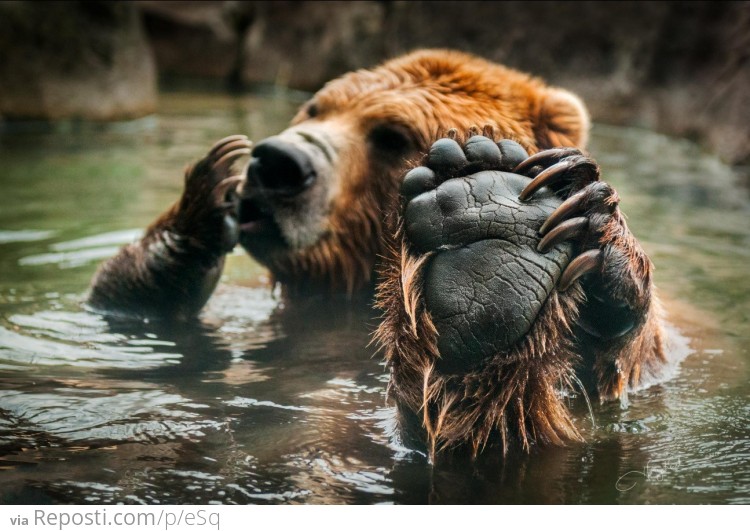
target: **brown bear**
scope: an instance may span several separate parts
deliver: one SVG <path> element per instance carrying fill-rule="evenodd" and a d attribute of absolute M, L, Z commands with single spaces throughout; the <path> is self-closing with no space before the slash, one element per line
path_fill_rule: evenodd
<path fill-rule="evenodd" d="M 376 334 L 392 373 L 388 391 L 408 425 L 417 426 L 432 451 L 460 447 L 476 454 L 489 443 L 529 450 L 533 444 L 560 444 L 581 438 L 562 399 L 564 389 L 583 381 L 603 399 L 620 398 L 648 372 L 657 372 L 664 356 L 650 262 L 626 226 L 615 190 L 600 180 L 598 165 L 583 153 L 589 126 L 586 109 L 576 96 L 522 73 L 459 52 L 428 49 L 400 57 L 371 70 L 354 71 L 328 83 L 301 108 L 288 129 L 253 146 L 241 134 L 219 141 L 202 160 L 187 170 L 183 197 L 149 228 L 144 237 L 102 265 L 94 279 L 89 300 L 92 307 L 113 314 L 166 319 L 189 319 L 197 316 L 219 280 L 225 255 L 237 242 L 268 268 L 289 299 L 324 293 L 358 293 L 374 286 L 383 318 Z M 232 172 L 233 163 L 245 155 L 252 158 L 242 173 Z"/>

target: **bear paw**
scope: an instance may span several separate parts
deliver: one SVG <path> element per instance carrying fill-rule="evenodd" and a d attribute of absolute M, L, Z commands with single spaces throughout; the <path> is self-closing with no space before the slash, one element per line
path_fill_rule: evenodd
<path fill-rule="evenodd" d="M 623 396 L 626 385 L 636 385 L 642 373 L 664 362 L 651 297 L 651 264 L 619 213 L 617 192 L 599 180 L 599 166 L 576 149 L 564 148 L 548 150 L 529 157 L 519 144 L 506 140 L 494 142 L 486 132 L 459 144 L 454 136 L 435 142 L 421 165 L 406 174 L 401 189 L 404 201 L 400 223 L 400 254 L 392 256 L 378 300 L 385 316 L 376 336 L 385 349 L 392 376 L 388 390 L 406 421 L 419 415 L 432 451 L 468 445 L 475 454 L 491 440 L 499 438 L 504 452 L 516 440 L 527 452 L 533 443 L 561 444 L 581 438 L 560 395 L 560 389 L 581 386 L 574 369 L 582 361 L 589 363 L 601 398 Z"/>
<path fill-rule="evenodd" d="M 174 231 L 179 237 L 189 239 L 191 246 L 196 246 L 212 256 L 220 256 L 232 250 L 238 241 L 239 231 L 236 217 L 235 190 L 244 179 L 244 175 L 234 175 L 231 171 L 233 165 L 239 158 L 250 155 L 252 145 L 245 135 L 233 135 L 218 141 L 210 150 L 205 157 L 186 170 L 184 191 L 178 204 L 174 224 Z"/>
<path fill-rule="evenodd" d="M 544 304 L 561 279 L 572 257 L 572 245 L 563 242 L 543 240 L 539 229 L 562 204 L 562 200 L 549 188 L 535 189 L 533 194 L 523 194 L 535 181 L 511 171 L 529 157 L 521 145 L 509 140 L 496 142 L 485 136 L 477 135 L 470 138 L 462 145 L 450 138 L 442 139 L 433 144 L 422 166 L 413 169 L 405 176 L 401 190 L 406 202 L 403 212 L 404 234 L 415 253 L 431 254 L 423 274 L 424 304 L 437 330 L 437 344 L 441 357 L 436 366 L 441 372 L 458 373 L 472 370 L 488 358 L 507 351 L 528 333 Z"/>
<path fill-rule="evenodd" d="M 574 242 L 554 234 L 549 221 L 564 204 L 566 190 L 555 186 L 538 186 L 542 169 L 533 164 L 525 176 L 517 171 L 529 158 L 522 146 L 509 140 L 493 141 L 486 130 L 484 135 L 475 134 L 462 143 L 447 137 L 433 144 L 422 165 L 406 173 L 401 189 L 404 201 L 400 223 L 400 253 L 392 255 L 377 302 L 385 314 L 376 336 L 385 350 L 391 376 L 388 395 L 394 399 L 408 433 L 417 419 L 432 454 L 442 449 L 467 447 L 475 454 L 491 441 L 498 441 L 504 452 L 517 443 L 527 452 L 534 443 L 558 445 L 581 438 L 560 395 L 560 388 L 573 388 L 577 355 L 574 328 L 583 297 L 574 277 L 585 272 L 579 267 L 570 272 L 577 249 Z"/>

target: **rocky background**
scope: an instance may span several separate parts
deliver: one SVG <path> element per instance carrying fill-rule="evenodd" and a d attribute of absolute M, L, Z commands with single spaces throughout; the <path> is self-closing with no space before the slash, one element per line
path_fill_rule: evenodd
<path fill-rule="evenodd" d="M 81 118 L 99 120 L 127 119 L 155 112 L 157 81 L 215 79 L 231 91 L 267 85 L 314 91 L 327 80 L 349 70 L 374 65 L 389 57 L 420 47 L 449 47 L 464 50 L 528 71 L 582 95 L 595 121 L 645 127 L 698 141 L 730 163 L 746 166 L 750 163 L 750 2 L 468 2 L 374 1 L 350 2 L 140 2 L 0 2 L 0 114 L 5 120 Z"/>

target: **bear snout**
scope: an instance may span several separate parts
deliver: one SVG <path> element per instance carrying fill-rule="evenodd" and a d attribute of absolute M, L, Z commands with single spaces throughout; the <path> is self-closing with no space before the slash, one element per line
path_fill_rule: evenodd
<path fill-rule="evenodd" d="M 295 197 L 313 185 L 317 177 L 317 173 L 310 157 L 303 151 L 292 144 L 277 137 L 272 137 L 257 143 L 252 152 L 252 159 L 247 168 L 247 180 L 252 188 L 257 187 L 265 194 L 280 197 Z"/>
<path fill-rule="evenodd" d="M 287 252 L 294 252 L 315 245 L 328 228 L 328 218 L 334 193 L 331 186 L 336 160 L 333 150 L 326 139 L 295 127 L 261 141 L 254 146 L 238 199 L 237 214 L 241 236 L 240 244 L 261 262 L 273 267 L 267 259 L 272 253 L 276 260 Z"/>

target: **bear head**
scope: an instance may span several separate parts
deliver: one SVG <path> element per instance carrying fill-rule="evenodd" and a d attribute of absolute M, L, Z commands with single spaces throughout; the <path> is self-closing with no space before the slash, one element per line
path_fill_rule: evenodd
<path fill-rule="evenodd" d="M 387 242 L 388 226 L 396 215 L 400 180 L 409 165 L 415 163 L 434 141 L 453 129 L 460 136 L 476 128 L 492 131 L 496 139 L 507 138 L 519 142 L 530 154 L 554 146 L 585 146 L 590 122 L 583 103 L 566 90 L 547 86 L 537 78 L 467 54 L 444 50 L 422 50 L 388 61 L 375 69 L 352 72 L 330 82 L 303 105 L 287 130 L 256 144 L 239 193 L 240 244 L 272 272 L 274 279 L 285 287 L 288 294 L 332 292 L 352 293 L 372 283 L 373 272 Z"/>

